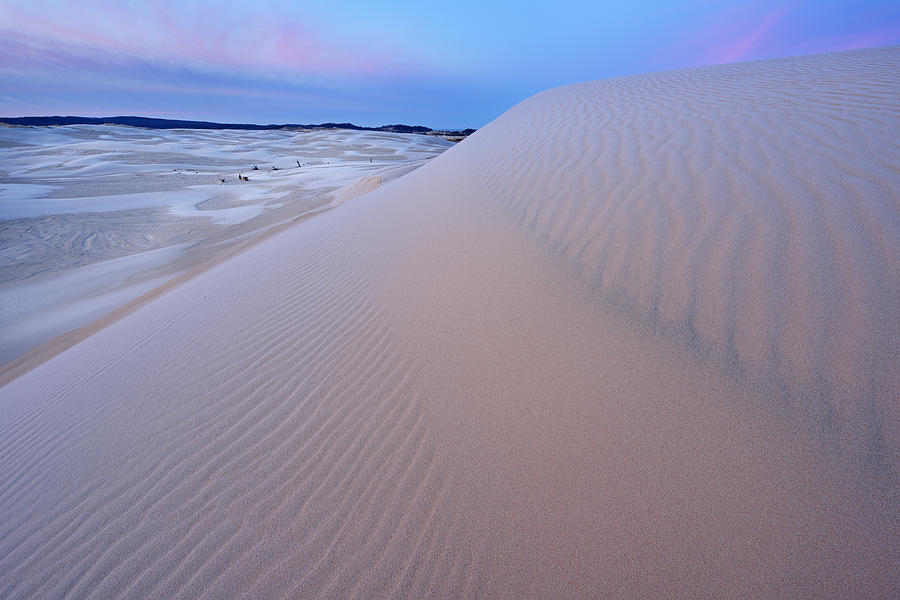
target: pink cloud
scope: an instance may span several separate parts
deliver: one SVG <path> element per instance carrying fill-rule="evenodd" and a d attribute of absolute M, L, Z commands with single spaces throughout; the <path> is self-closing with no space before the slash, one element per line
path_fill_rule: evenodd
<path fill-rule="evenodd" d="M 789 5 L 780 7 L 763 15 L 757 24 L 748 31 L 744 31 L 739 34 L 736 40 L 731 41 L 716 49 L 711 58 L 710 62 L 717 63 L 733 62 L 748 58 L 757 49 L 767 36 L 784 18 L 795 10 L 796 6 Z"/>
<path fill-rule="evenodd" d="M 278 14 L 266 14 L 261 8 L 250 14 L 215 3 L 186 10 L 177 2 L 158 0 L 137 5 L 99 0 L 94 2 L 62 4 L 50 10 L 35 10 L 21 6 L 0 5 L 0 35 L 23 33 L 44 45 L 79 46 L 95 51 L 132 56 L 200 69 L 258 71 L 271 75 L 300 76 L 318 76 L 367 75 L 376 73 L 401 74 L 416 64 L 413 60 L 397 60 L 397 51 L 384 50 L 385 43 L 329 39 L 295 17 Z"/>

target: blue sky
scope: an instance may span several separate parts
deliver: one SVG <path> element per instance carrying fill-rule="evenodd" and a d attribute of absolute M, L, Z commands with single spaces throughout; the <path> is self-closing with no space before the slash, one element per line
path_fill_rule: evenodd
<path fill-rule="evenodd" d="M 79 1 L 0 1 L 0 116 L 47 115 L 135 115 L 259 123 L 349 121 L 370 126 L 399 122 L 436 127 L 479 127 L 529 95 L 553 86 L 601 78 L 675 68 L 900 43 L 900 2 L 827 0 L 729 2 L 700 0 L 677 2 L 638 0 L 619 2 L 430 2 L 426 0 L 386 2 L 256 0 L 252 2 L 221 0 Z"/>

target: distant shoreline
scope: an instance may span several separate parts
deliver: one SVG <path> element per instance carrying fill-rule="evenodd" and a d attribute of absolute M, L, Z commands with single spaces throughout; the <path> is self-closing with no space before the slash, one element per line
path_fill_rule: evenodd
<path fill-rule="evenodd" d="M 476 129 L 452 130 L 436 130 L 423 126 L 414 126 L 402 124 L 385 125 L 378 127 L 367 127 L 345 122 L 341 123 L 330 122 L 319 124 L 270 124 L 266 125 L 242 123 L 222 123 L 203 121 L 179 120 L 131 116 L 97 117 L 63 116 L 33 116 L 29 117 L 0 117 L 0 124 L 27 126 L 59 126 L 83 124 L 96 125 L 112 124 L 153 129 L 200 129 L 221 130 L 225 129 L 248 130 L 275 130 L 342 129 L 399 133 L 414 133 L 441 137 L 462 139 L 473 133 Z"/>

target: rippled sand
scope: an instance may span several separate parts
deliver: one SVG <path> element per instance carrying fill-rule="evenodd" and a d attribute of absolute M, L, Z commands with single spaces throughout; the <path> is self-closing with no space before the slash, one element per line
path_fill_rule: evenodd
<path fill-rule="evenodd" d="M 0 388 L 0 597 L 167 598 L 892 597 L 898 589 L 898 424 L 900 317 L 900 145 L 900 48 L 887 48 L 641 75 L 553 89 L 524 101 L 452 149 L 406 176 L 287 228 L 187 280 Z"/>

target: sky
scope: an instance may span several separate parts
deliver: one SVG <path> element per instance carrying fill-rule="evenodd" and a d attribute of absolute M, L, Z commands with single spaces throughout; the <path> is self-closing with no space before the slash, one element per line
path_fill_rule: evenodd
<path fill-rule="evenodd" d="M 95 116 L 132 115 L 227 122 L 270 123 L 352 122 L 368 126 L 401 123 L 441 128 L 480 127 L 530 95 L 557 85 L 667 69 L 895 44 L 900 43 L 900 0 L 824 0 L 688 1 L 626 0 L 621 2 L 448 0 L 344 1 L 232 0 L 0 0 L 0 116 L 68 115 Z"/>

